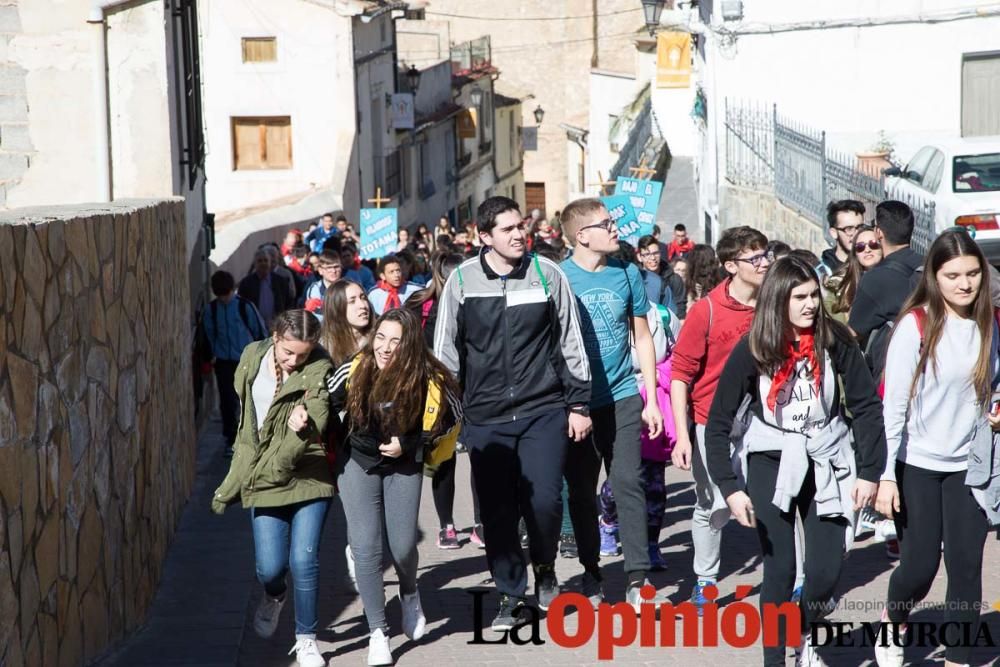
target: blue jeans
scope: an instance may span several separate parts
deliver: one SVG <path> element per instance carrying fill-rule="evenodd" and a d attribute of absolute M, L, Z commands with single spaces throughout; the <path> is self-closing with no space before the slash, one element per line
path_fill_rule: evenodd
<path fill-rule="evenodd" d="M 293 580 L 296 627 L 296 635 L 315 635 L 317 627 L 317 610 L 319 563 L 318 552 L 322 530 L 330 503 L 328 497 L 280 507 L 250 508 L 254 540 L 257 577 L 270 597 L 281 597 L 286 590 L 285 576 L 290 568 Z"/>

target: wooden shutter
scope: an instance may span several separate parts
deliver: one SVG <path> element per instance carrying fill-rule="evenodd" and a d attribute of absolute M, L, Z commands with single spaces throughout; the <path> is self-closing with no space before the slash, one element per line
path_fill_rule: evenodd
<path fill-rule="evenodd" d="M 292 143 L 290 117 L 237 117 L 232 119 L 233 163 L 235 170 L 271 169 L 286 169 L 292 167 Z"/>
<path fill-rule="evenodd" d="M 974 136 L 1000 134 L 1000 53 L 966 55 L 963 60 L 962 71 L 962 136 Z"/>
<path fill-rule="evenodd" d="M 277 60 L 276 37 L 244 37 L 242 40 L 242 59 L 244 63 L 255 62 L 272 62 Z"/>
<path fill-rule="evenodd" d="M 545 215 L 545 183 L 529 182 L 525 184 L 525 213 L 530 213 L 533 209 L 537 208 Z"/>

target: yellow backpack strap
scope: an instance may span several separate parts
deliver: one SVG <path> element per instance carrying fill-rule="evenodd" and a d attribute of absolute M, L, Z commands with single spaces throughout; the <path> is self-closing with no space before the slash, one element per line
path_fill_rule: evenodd
<path fill-rule="evenodd" d="M 355 372 L 357 368 L 360 363 L 360 355 L 356 355 L 351 361 L 351 365 L 348 372 L 348 376 L 345 382 L 345 388 L 349 387 L 349 380 L 351 375 Z"/>

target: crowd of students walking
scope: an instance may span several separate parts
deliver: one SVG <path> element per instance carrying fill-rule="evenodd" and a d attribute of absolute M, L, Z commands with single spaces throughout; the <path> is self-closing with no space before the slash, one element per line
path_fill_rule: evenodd
<path fill-rule="evenodd" d="M 482 548 L 500 599 L 491 628 L 505 632 L 520 622 L 524 604 L 546 610 L 561 590 L 554 568 L 558 554 L 580 560 L 582 593 L 594 604 L 622 600 L 636 608 L 668 598 L 639 596 L 650 571 L 664 568 L 658 542 L 665 508 L 664 469 L 668 463 L 691 472 L 697 497 L 691 521 L 693 603 L 701 609 L 719 583 L 723 527 L 730 518 L 758 532 L 763 563 L 760 604 L 799 602 L 802 637 L 782 637 L 800 665 L 823 665 L 807 629 L 827 613 L 854 536 L 873 529 L 899 564 L 890 578 L 883 618 L 905 637 L 909 610 L 927 595 L 943 555 L 948 578 L 946 665 L 968 665 L 971 648 L 961 635 L 976 637 L 986 534 L 1000 519 L 1000 448 L 995 443 L 1000 353 L 993 285 L 1000 281 L 967 229 L 953 228 L 939 235 L 924 258 L 908 247 L 915 220 L 905 203 L 885 201 L 871 215 L 859 201 L 830 202 L 828 220 L 834 245 L 819 258 L 744 226 L 725 230 L 715 247 L 693 243 L 679 224 L 668 244 L 651 234 L 633 247 L 622 242 L 605 206 L 597 199 L 574 200 L 552 221 L 523 217 L 514 200 L 493 196 L 480 205 L 475 228 L 454 232 L 443 218 L 432 236 L 423 224 L 372 270 L 358 260 L 356 239 L 346 220 L 327 216 L 305 235 L 292 229 L 283 247 L 263 246 L 241 283 L 224 271 L 211 278 L 215 299 L 202 313 L 203 354 L 214 361 L 224 433 L 233 462 L 212 503 L 217 513 L 238 502 L 250 511 L 261 596 L 252 627 L 264 638 L 274 635 L 292 575 L 296 641 L 291 651 L 303 667 L 325 665 L 316 643 L 320 533 L 332 499 L 339 498 L 347 517 L 349 559 L 369 627 L 368 665 L 392 665 L 391 630 L 385 618 L 384 560 L 398 575 L 403 634 L 418 641 L 426 628 L 417 573 L 417 518 L 424 476 L 429 476 L 440 525 L 438 548 L 459 547 L 453 515 L 457 442 L 468 452 L 476 511 L 470 541 Z M 625 590 L 606 591 L 600 557 L 623 554 Z M 880 667 L 903 665 L 903 648 L 892 643 L 875 650 Z M 785 648 L 764 648 L 764 665 L 785 665 Z"/>

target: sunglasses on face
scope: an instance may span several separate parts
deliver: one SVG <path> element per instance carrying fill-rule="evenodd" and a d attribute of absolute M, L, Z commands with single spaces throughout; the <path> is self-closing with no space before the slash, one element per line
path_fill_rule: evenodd
<path fill-rule="evenodd" d="M 859 242 L 854 244 L 854 249 L 856 253 L 862 253 L 866 248 L 870 250 L 877 250 L 882 248 L 880 241 L 875 240 L 871 240 L 867 242 Z"/>
<path fill-rule="evenodd" d="M 759 268 L 766 260 L 769 264 L 774 262 L 774 252 L 765 252 L 746 258 L 737 258 L 736 261 L 749 263 L 754 269 Z"/>
<path fill-rule="evenodd" d="M 580 231 L 592 228 L 603 228 L 606 232 L 610 232 L 614 228 L 615 224 L 609 217 L 599 222 L 582 227 L 581 227 Z"/>

